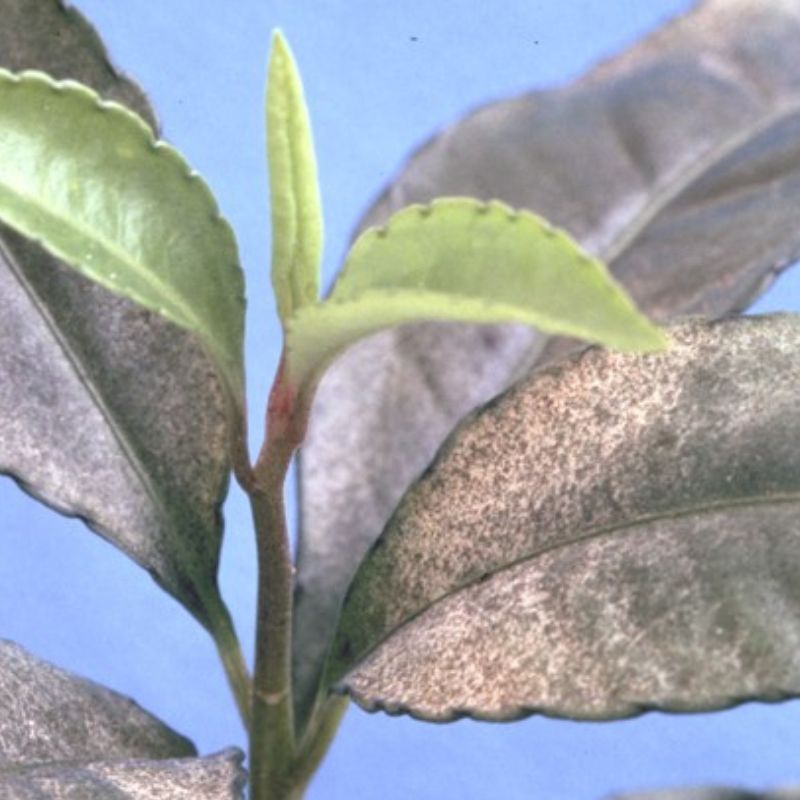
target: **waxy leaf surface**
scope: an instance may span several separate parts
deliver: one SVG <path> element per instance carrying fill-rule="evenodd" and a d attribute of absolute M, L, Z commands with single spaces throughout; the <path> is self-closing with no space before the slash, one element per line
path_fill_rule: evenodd
<path fill-rule="evenodd" d="M 717 709 L 749 699 L 776 700 L 800 694 L 800 447 L 800 420 L 795 396 L 800 376 L 800 317 L 777 316 L 680 325 L 670 330 L 672 345 L 667 353 L 633 357 L 595 349 L 534 374 L 464 422 L 446 442 L 435 461 L 404 498 L 356 576 L 344 606 L 328 674 L 367 707 L 408 712 L 427 719 L 446 720 L 462 715 L 507 720 L 531 712 L 586 719 L 619 718 L 653 708 L 677 711 Z"/>
<path fill-rule="evenodd" d="M 608 263 L 642 310 L 660 320 L 687 313 L 721 314 L 746 306 L 780 269 L 797 258 L 800 245 L 795 209 L 800 208 L 799 63 L 800 6 L 780 0 L 709 0 L 570 86 L 488 105 L 452 126 L 421 148 L 363 221 L 363 226 L 383 224 L 396 209 L 443 195 L 467 195 L 531 209 L 570 233 L 585 247 Z M 343 595 L 361 558 L 380 532 L 407 485 L 424 469 L 449 431 L 465 413 L 496 394 L 540 359 L 548 360 L 565 347 L 564 339 L 551 340 L 516 326 L 481 330 L 468 326 L 425 325 L 385 332 L 354 347 L 333 365 L 320 385 L 301 462 L 302 537 L 300 542 L 295 646 L 300 704 L 310 704 Z"/>
<path fill-rule="evenodd" d="M 268 75 L 267 102 L 267 127 L 272 226 L 272 283 L 280 317 L 284 324 L 296 309 L 318 300 L 323 237 L 323 221 L 312 133 L 301 80 L 290 49 L 281 33 L 277 31 L 273 38 Z"/>
<path fill-rule="evenodd" d="M 299 311 L 289 323 L 287 339 L 287 368 L 290 378 L 302 385 L 345 348 L 364 336 L 394 325 L 428 319 L 492 323 L 517 322 L 560 333 L 567 333 L 624 350 L 643 351 L 665 348 L 667 341 L 660 331 L 641 316 L 601 263 L 589 257 L 566 235 L 531 213 L 515 211 L 500 203 L 485 203 L 465 198 L 445 198 L 426 206 L 413 206 L 395 214 L 385 227 L 368 230 L 355 242 L 328 301 Z"/>
<path fill-rule="evenodd" d="M 0 226 L 0 470 L 13 476 L 29 492 L 66 514 L 77 515 L 147 569 L 158 581 L 208 626 L 215 626 L 221 607 L 215 579 L 222 528 L 219 506 L 226 490 L 233 411 L 218 370 L 196 336 L 178 328 L 159 315 L 113 293 L 59 261 L 35 243 Z M 0 64 L 15 70 L 39 69 L 89 84 L 109 98 L 128 103 L 147 121 L 154 118 L 140 91 L 113 69 L 95 33 L 77 12 L 54 0 L 0 1 Z M 149 220 L 121 217 L 145 235 Z M 179 178 L 189 192 L 196 181 L 184 175 Z M 97 120 L 117 112 L 93 110 Z M 88 132 L 86 146 L 94 149 L 94 132 Z M 144 142 L 150 141 L 139 123 L 134 123 Z M 53 92 L 47 102 L 59 102 L 60 92 Z M 16 154 L 11 163 L 22 166 Z"/>

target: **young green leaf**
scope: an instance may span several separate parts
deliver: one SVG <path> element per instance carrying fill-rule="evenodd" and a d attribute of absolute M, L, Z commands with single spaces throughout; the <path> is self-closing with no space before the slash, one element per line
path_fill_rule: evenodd
<path fill-rule="evenodd" d="M 282 34 L 278 31 L 274 34 L 268 74 L 267 112 L 268 165 L 270 177 L 272 228 L 272 282 L 280 317 L 284 324 L 297 309 L 317 301 L 319 292 L 319 277 L 323 236 L 322 215 L 312 134 L 300 77 L 290 49 Z"/>
<path fill-rule="evenodd" d="M 624 350 L 641 351 L 662 349 L 667 341 L 660 331 L 639 314 L 623 290 L 615 284 L 601 263 L 589 257 L 566 235 L 527 211 L 514 211 L 499 202 L 483 203 L 466 198 L 445 198 L 426 206 L 413 206 L 397 213 L 384 228 L 367 230 L 355 243 L 328 301 L 299 311 L 290 320 L 287 342 L 289 376 L 300 385 L 326 365 L 345 347 L 366 335 L 397 324 L 433 319 L 486 323 L 515 322 L 595 341 Z"/>
<path fill-rule="evenodd" d="M 232 233 L 220 215 L 206 186 L 172 147 L 154 140 L 151 130 L 132 113 L 115 104 L 103 102 L 88 88 L 68 82 L 60 84 L 40 73 L 16 75 L 2 70 L 0 74 L 0 219 L 27 236 L 42 242 L 46 248 L 89 278 L 155 312 L 196 335 L 214 359 L 234 399 L 243 396 L 243 281 Z"/>
<path fill-rule="evenodd" d="M 798 536 L 800 529 L 800 423 L 796 395 L 800 372 L 800 316 L 775 316 L 683 324 L 670 330 L 672 345 L 667 353 L 636 357 L 596 349 L 534 374 L 459 426 L 419 482 L 408 492 L 356 576 L 343 609 L 329 672 L 363 704 L 444 721 L 463 714 L 508 720 L 530 712 L 578 718 L 619 718 L 651 708 L 679 711 L 716 709 L 749 699 L 773 700 L 800 695 L 800 614 Z"/>

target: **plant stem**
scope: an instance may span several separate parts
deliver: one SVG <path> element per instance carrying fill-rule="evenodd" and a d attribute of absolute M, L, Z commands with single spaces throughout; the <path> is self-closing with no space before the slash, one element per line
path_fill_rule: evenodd
<path fill-rule="evenodd" d="M 311 726 L 307 732 L 299 747 L 293 772 L 295 790 L 299 799 L 303 796 L 308 784 L 318 768 L 328 750 L 349 705 L 349 698 L 340 696 L 333 696 L 328 698 L 323 706 L 316 714 Z"/>
<path fill-rule="evenodd" d="M 281 800 L 297 796 L 292 771 L 296 753 L 291 675 L 291 649 L 294 573 L 285 518 L 283 491 L 285 477 L 293 454 L 304 436 L 308 405 L 298 402 L 294 391 L 285 381 L 284 363 L 282 359 L 271 393 L 267 415 L 267 437 L 252 474 L 252 485 L 248 487 L 257 539 L 259 575 L 252 723 L 250 742 L 251 800 Z"/>
<path fill-rule="evenodd" d="M 218 651 L 228 682 L 233 694 L 245 730 L 250 730 L 252 700 L 251 695 L 251 680 L 233 624 L 229 611 L 222 600 L 218 598 L 210 610 L 212 629 L 212 636 Z"/>

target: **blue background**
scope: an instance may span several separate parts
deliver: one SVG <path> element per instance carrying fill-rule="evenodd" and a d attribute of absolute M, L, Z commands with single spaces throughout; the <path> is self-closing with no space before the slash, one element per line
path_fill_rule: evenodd
<path fill-rule="evenodd" d="M 196 0 L 146 1 L 81 0 L 76 4 L 94 21 L 118 64 L 149 91 L 165 133 L 206 177 L 237 232 L 249 282 L 248 367 L 254 441 L 261 432 L 262 410 L 280 344 L 268 284 L 269 238 L 262 105 L 266 53 L 271 28 L 280 25 L 289 37 L 303 72 L 316 135 L 327 230 L 326 277 L 330 280 L 358 217 L 410 150 L 437 129 L 477 104 L 533 88 L 565 82 L 689 4 L 684 0 L 524 0 L 378 3 L 364 0 L 237 0 L 227 3 Z M 618 790 L 692 783 L 724 782 L 759 787 L 799 780 L 800 707 L 796 702 L 774 706 L 750 705 L 719 714 L 678 717 L 655 714 L 614 724 L 573 723 L 535 718 L 505 726 L 468 722 L 437 726 L 350 710 L 334 747 L 310 790 L 311 798 L 562 798 L 589 800 Z M 21 493 L 7 478 L 0 482 L 0 636 L 17 640 L 35 653 L 132 696 L 196 742 L 202 753 L 245 742 L 210 642 L 203 631 L 139 569 L 75 521 L 60 518 Z M 254 554 L 247 506 L 235 488 L 228 503 L 221 583 L 249 653 L 253 642 Z M 800 277 L 790 274 L 780 280 L 758 309 L 800 309 Z"/>

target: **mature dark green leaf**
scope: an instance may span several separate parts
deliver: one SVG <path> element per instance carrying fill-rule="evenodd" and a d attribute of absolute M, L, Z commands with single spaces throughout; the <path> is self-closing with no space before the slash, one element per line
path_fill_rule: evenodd
<path fill-rule="evenodd" d="M 49 762 L 176 758 L 197 755 L 192 743 L 143 710 L 133 701 L 110 690 L 41 661 L 12 642 L 0 639 L 0 771 Z"/>
<path fill-rule="evenodd" d="M 215 627 L 222 612 L 215 580 L 222 529 L 219 507 L 226 490 L 232 420 L 222 386 L 209 358 L 193 337 L 161 318 L 97 286 L 44 252 L 39 246 L 4 229 L 0 241 L 0 389 L 0 471 L 9 473 L 28 491 L 64 513 L 81 516 L 94 529 L 126 552 L 209 627 Z M 16 69 L 38 68 L 88 83 L 106 95 L 131 104 L 146 120 L 154 117 L 139 90 L 112 69 L 96 34 L 76 12 L 53 0 L 0 0 L 0 64 Z"/>
<path fill-rule="evenodd" d="M 723 788 L 696 788 L 692 789 L 675 789 L 633 794 L 617 795 L 607 800 L 800 800 L 800 789 L 788 788 L 762 792 Z"/>
<path fill-rule="evenodd" d="M 329 673 L 365 705 L 442 721 L 464 714 L 491 719 L 508 719 L 536 711 L 552 715 L 601 719 L 628 716 L 653 707 L 678 711 L 721 708 L 747 699 L 775 700 L 800 694 L 800 446 L 797 388 L 800 381 L 800 316 L 774 316 L 682 325 L 671 329 L 672 345 L 668 353 L 634 357 L 595 349 L 532 375 L 463 423 L 448 440 L 434 463 L 404 498 L 354 580 L 343 609 Z"/>
<path fill-rule="evenodd" d="M 7 800 L 149 800 L 219 800 L 240 798 L 244 782 L 241 754 L 236 749 L 198 760 L 194 746 L 126 697 L 39 660 L 14 643 L 0 640 L 0 795 Z"/>
<path fill-rule="evenodd" d="M 795 219 L 800 200 L 800 112 L 799 5 L 778 0 L 707 0 L 695 10 L 570 86 L 486 106 L 442 133 L 420 150 L 367 216 L 364 225 L 382 223 L 397 208 L 445 194 L 471 195 L 529 208 L 567 230 L 586 247 L 606 260 L 643 310 L 659 319 L 692 312 L 716 315 L 745 306 L 779 270 L 799 256 L 800 232 Z M 540 357 L 544 339 L 529 330 L 428 325 L 388 331 L 354 348 L 335 364 L 321 383 L 301 464 L 303 533 L 300 545 L 296 651 L 299 704 L 308 706 L 341 599 L 357 565 L 412 479 L 423 469 L 461 415 L 493 396 Z M 551 340 L 545 360 L 565 347 L 564 340 Z"/>
<path fill-rule="evenodd" d="M 4 800 L 242 800 L 246 774 L 241 765 L 243 757 L 240 751 L 231 749 L 203 758 L 190 758 L 153 761 L 134 760 L 122 761 L 104 761 L 82 764 L 55 764 L 8 770 L 0 769 L 0 791 Z"/>

